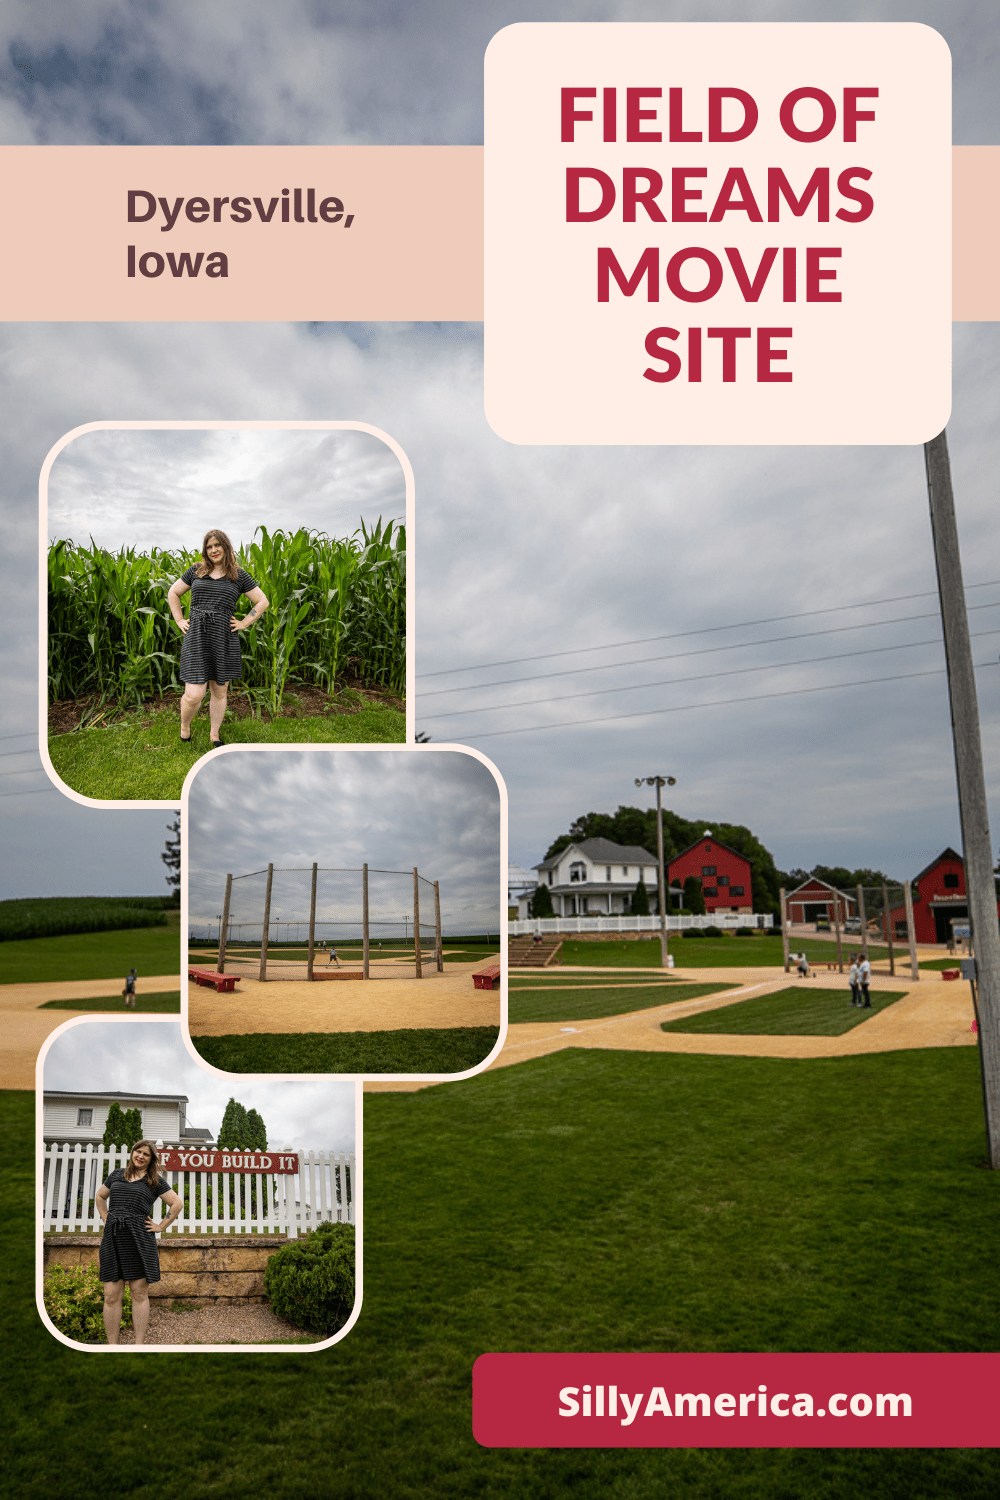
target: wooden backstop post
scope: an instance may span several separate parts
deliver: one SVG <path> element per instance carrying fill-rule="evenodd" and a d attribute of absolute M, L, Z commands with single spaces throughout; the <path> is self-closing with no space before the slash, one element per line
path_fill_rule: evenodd
<path fill-rule="evenodd" d="M 311 879 L 311 893 L 308 948 L 307 969 L 307 980 L 312 982 L 314 971 L 315 927 L 318 867 L 316 861 L 312 864 Z"/>
<path fill-rule="evenodd" d="M 904 883 L 904 898 L 912 978 L 914 982 L 918 982 L 920 977 L 916 949 L 911 883 L 908 879 Z"/>
<path fill-rule="evenodd" d="M 220 932 L 216 973 L 225 974 L 225 961 L 230 909 L 231 893 L 233 876 L 230 872 L 226 878 L 226 882 L 222 920 Z"/>
<path fill-rule="evenodd" d="M 273 869 L 273 864 L 269 863 L 267 867 L 267 873 L 264 908 L 259 973 L 259 981 L 263 983 L 266 979 L 267 956 Z"/>
<path fill-rule="evenodd" d="M 838 973 L 843 973 L 843 957 L 841 935 L 841 928 L 840 907 L 841 899 L 840 892 L 835 890 L 834 895 L 834 914 L 837 952 Z M 846 902 L 844 909 L 846 917 Z"/>
<path fill-rule="evenodd" d="M 787 907 L 786 889 L 780 888 L 780 912 L 783 958 L 784 973 L 790 972 L 790 964 Z"/>
<path fill-rule="evenodd" d="M 420 939 L 418 871 L 417 867 L 413 867 L 413 910 L 415 957 L 415 978 L 422 978 L 422 965 Z"/>
<path fill-rule="evenodd" d="M 364 863 L 362 867 L 362 908 L 363 930 L 363 977 L 366 981 L 370 976 L 369 970 L 370 962 L 369 915 L 368 864 Z"/>
<path fill-rule="evenodd" d="M 895 964 L 891 921 L 889 907 L 887 886 L 884 882 L 882 886 L 883 900 L 883 920 L 888 949 L 890 976 L 895 976 Z"/>
<path fill-rule="evenodd" d="M 438 973 L 443 973 L 443 957 L 441 923 L 440 897 L 438 880 L 433 882 L 435 907 L 435 945 L 436 969 Z"/>
<path fill-rule="evenodd" d="M 862 946 L 864 959 L 868 960 L 867 920 L 863 886 L 859 883 L 856 887 L 858 903 L 858 910 L 861 927 Z"/>

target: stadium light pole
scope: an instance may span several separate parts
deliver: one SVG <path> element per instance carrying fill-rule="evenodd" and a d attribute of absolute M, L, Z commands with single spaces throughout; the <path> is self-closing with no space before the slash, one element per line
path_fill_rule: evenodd
<path fill-rule="evenodd" d="M 993 1170 L 1000 1170 L 1000 936 L 974 666 L 968 623 L 946 435 L 944 430 L 924 447 L 934 553 L 937 573 L 953 733 L 958 797 L 969 911 L 975 954 L 975 977 L 973 981 L 989 1162 Z"/>
<path fill-rule="evenodd" d="M 646 777 L 635 778 L 636 788 L 644 784 L 656 787 L 658 866 L 658 901 L 660 918 L 661 968 L 668 968 L 668 944 L 666 922 L 666 907 L 664 857 L 662 819 L 662 789 L 664 785 L 672 786 L 676 784 L 676 777 L 655 775 Z"/>

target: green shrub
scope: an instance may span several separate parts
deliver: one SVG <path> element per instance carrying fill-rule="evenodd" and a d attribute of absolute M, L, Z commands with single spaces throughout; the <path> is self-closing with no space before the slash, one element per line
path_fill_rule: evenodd
<path fill-rule="evenodd" d="M 702 939 L 705 935 L 702 929 L 696 928 L 691 928 L 683 931 L 681 936 L 685 939 Z"/>
<path fill-rule="evenodd" d="M 720 938 L 724 936 L 723 930 L 715 925 L 710 925 L 701 930 L 706 938 Z"/>
<path fill-rule="evenodd" d="M 52 1268 L 44 1277 L 44 1304 L 49 1317 L 55 1327 L 67 1337 L 77 1342 L 91 1344 L 106 1342 L 103 1314 L 104 1291 L 96 1262 L 85 1266 L 68 1267 L 58 1266 Z M 131 1325 L 131 1292 L 125 1285 L 121 1327 Z"/>
<path fill-rule="evenodd" d="M 327 1337 L 344 1325 L 350 1315 L 355 1299 L 355 1231 L 353 1225 L 345 1223 L 323 1223 L 312 1233 L 289 1244 L 270 1257 L 265 1272 L 265 1291 L 276 1314 L 309 1331 Z"/>
<path fill-rule="evenodd" d="M 736 929 L 735 934 L 736 937 L 753 937 L 755 933 L 755 929 L 746 926 L 742 926 Z"/>

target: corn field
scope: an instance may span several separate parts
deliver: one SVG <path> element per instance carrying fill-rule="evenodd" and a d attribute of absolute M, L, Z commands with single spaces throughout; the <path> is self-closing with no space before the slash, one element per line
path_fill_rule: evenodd
<path fill-rule="evenodd" d="M 264 591 L 270 606 L 260 622 L 241 634 L 244 673 L 235 685 L 246 692 L 255 708 L 277 713 L 286 686 L 296 681 L 333 691 L 337 677 L 348 671 L 367 684 L 401 696 L 405 687 L 405 527 L 380 520 L 370 531 L 363 521 L 352 537 L 340 541 L 320 532 L 257 529 L 252 542 L 237 549 L 238 560 Z M 177 675 L 181 638 L 166 602 L 170 586 L 201 556 L 198 552 L 124 549 L 116 553 L 66 540 L 51 543 L 48 558 L 48 661 L 50 702 L 92 696 L 124 706 L 183 689 Z"/>

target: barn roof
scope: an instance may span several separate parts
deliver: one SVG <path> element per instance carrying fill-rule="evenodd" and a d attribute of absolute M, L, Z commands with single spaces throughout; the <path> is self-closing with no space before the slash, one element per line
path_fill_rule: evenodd
<path fill-rule="evenodd" d="M 668 860 L 667 864 L 671 864 L 685 855 L 694 850 L 707 841 L 740 859 L 749 866 L 752 865 L 749 857 L 728 845 L 709 832 L 697 839 Z"/>

